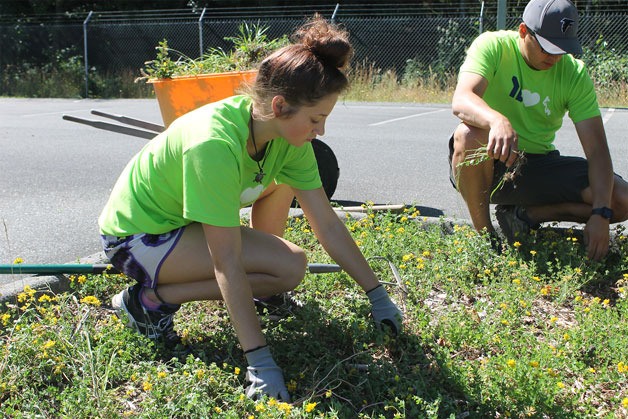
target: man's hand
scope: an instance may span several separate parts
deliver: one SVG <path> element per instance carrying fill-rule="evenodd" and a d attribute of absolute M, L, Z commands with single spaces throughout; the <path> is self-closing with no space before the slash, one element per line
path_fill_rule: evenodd
<path fill-rule="evenodd" d="M 610 238 L 609 227 L 609 220 L 606 219 L 598 215 L 592 215 L 586 223 L 584 231 L 584 243 L 587 248 L 587 255 L 589 259 L 599 261 L 608 254 Z"/>
<path fill-rule="evenodd" d="M 380 285 L 366 293 L 372 305 L 371 313 L 376 324 L 381 329 L 383 325 L 389 327 L 393 332 L 396 335 L 400 334 L 402 330 L 403 313 L 390 298 L 385 288 L 381 285 Z"/>
<path fill-rule="evenodd" d="M 489 157 L 504 162 L 508 168 L 516 161 L 518 154 L 514 151 L 518 151 L 518 138 L 517 134 L 511 125 L 508 119 L 503 116 L 490 123 L 490 128 L 488 136 L 487 151 Z"/>
<path fill-rule="evenodd" d="M 246 396 L 255 400 L 264 395 L 286 402 L 290 402 L 290 397 L 286 387 L 282 371 L 276 364 L 272 357 L 268 345 L 264 347 L 245 353 L 249 365 L 247 369 L 246 379 L 251 383 L 246 389 Z"/>

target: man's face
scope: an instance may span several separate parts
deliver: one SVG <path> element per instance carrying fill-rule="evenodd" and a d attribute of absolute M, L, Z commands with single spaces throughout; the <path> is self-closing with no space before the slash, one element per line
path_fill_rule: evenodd
<path fill-rule="evenodd" d="M 542 48 L 534 33 L 522 23 L 519 28 L 520 40 L 520 47 L 523 58 L 530 67 L 537 70 L 548 70 L 556 64 L 562 58 L 563 54 L 549 54 Z"/>

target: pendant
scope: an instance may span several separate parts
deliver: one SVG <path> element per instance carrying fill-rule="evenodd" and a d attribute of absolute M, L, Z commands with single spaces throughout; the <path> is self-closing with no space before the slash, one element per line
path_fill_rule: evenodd
<path fill-rule="evenodd" d="M 265 175 L 265 174 L 261 168 L 260 171 L 256 173 L 254 180 L 256 182 L 262 184 L 262 181 Z"/>

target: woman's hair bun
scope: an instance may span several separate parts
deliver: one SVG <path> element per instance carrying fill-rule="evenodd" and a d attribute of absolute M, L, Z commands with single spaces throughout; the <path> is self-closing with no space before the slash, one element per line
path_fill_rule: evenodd
<path fill-rule="evenodd" d="M 318 14 L 315 14 L 313 18 L 299 29 L 293 36 L 293 42 L 300 44 L 313 53 L 323 64 L 335 67 L 341 69 L 347 66 L 353 53 L 353 49 L 349 40 L 349 35 L 347 31 L 338 27 L 337 25 L 330 23 Z"/>

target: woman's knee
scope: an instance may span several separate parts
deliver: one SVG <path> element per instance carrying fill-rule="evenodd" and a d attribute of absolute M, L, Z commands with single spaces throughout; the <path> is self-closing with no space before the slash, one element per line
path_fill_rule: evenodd
<path fill-rule="evenodd" d="M 291 290 L 297 287 L 304 279 L 307 267 L 307 258 L 303 249 L 295 246 L 291 251 L 289 256 L 282 260 L 282 267 L 281 282 L 288 288 L 285 290 Z"/>

